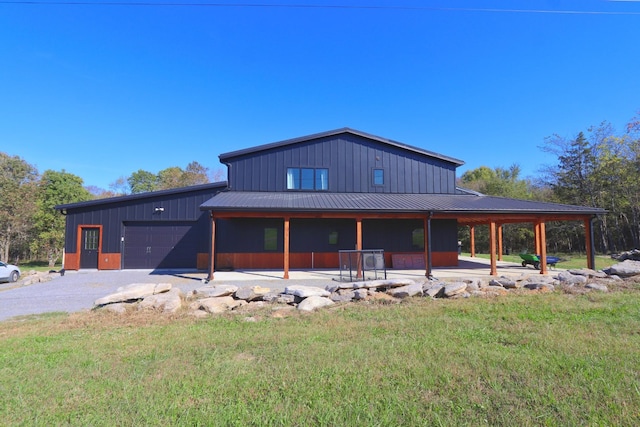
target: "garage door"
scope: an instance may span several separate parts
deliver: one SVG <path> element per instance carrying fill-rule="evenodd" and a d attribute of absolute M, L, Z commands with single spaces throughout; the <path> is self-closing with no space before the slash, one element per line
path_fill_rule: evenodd
<path fill-rule="evenodd" d="M 197 268 L 197 258 L 198 238 L 193 222 L 146 222 L 142 223 L 125 223 L 124 252 L 124 269 L 160 269 Z"/>

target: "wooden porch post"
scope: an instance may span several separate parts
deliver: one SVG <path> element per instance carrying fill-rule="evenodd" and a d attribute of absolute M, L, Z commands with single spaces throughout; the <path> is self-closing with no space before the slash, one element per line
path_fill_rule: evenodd
<path fill-rule="evenodd" d="M 284 274 L 283 279 L 289 279 L 290 255 L 290 217 L 285 217 L 284 220 Z"/>
<path fill-rule="evenodd" d="M 589 218 L 584 220 L 585 232 L 586 245 L 587 261 L 587 268 L 594 270 L 595 268 L 595 254 L 593 242 L 594 238 L 593 233 L 593 218 Z"/>
<path fill-rule="evenodd" d="M 539 224 L 540 240 L 540 250 L 539 254 L 540 256 L 540 274 L 547 274 L 546 249 L 546 231 L 545 222 L 541 221 Z"/>
<path fill-rule="evenodd" d="M 540 224 L 541 223 L 538 222 L 534 223 L 534 237 L 535 243 L 534 252 L 535 256 L 540 254 Z"/>
<path fill-rule="evenodd" d="M 470 231 L 470 255 L 471 257 L 475 257 L 475 226 L 471 225 L 470 227 L 469 225 Z"/>
<path fill-rule="evenodd" d="M 490 275 L 495 276 L 497 275 L 496 251 L 496 224 L 493 220 L 489 225 L 490 231 L 489 241 L 490 251 L 490 260 L 491 264 Z"/>
<path fill-rule="evenodd" d="M 210 249 L 209 270 L 207 280 L 210 281 L 214 279 L 215 257 L 215 234 L 216 220 L 212 211 L 210 215 L 211 221 Z"/>
<path fill-rule="evenodd" d="M 503 261 L 503 228 L 502 224 L 500 224 L 497 229 L 498 233 L 497 241 L 498 245 L 498 260 Z"/>

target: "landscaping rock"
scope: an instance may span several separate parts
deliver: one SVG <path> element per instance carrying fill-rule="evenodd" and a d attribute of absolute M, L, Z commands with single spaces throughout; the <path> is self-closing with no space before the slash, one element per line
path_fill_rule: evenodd
<path fill-rule="evenodd" d="M 597 290 L 603 292 L 608 292 L 608 288 L 606 285 L 595 283 L 590 283 L 586 285 L 584 288 Z"/>
<path fill-rule="evenodd" d="M 385 303 L 400 303 L 401 300 L 390 295 L 384 292 L 374 292 L 369 295 L 368 299 Z"/>
<path fill-rule="evenodd" d="M 508 278 L 504 277 L 499 277 L 501 278 L 490 280 L 489 285 L 492 286 L 501 286 L 505 288 L 509 288 L 511 289 L 516 288 L 516 282 Z"/>
<path fill-rule="evenodd" d="M 308 298 L 312 296 L 328 297 L 330 296 L 330 292 L 324 289 L 318 287 L 298 285 L 290 286 L 285 288 L 284 293 L 285 294 L 297 296 L 303 298 Z"/>
<path fill-rule="evenodd" d="M 130 301 L 135 300 L 139 300 L 151 295 L 169 291 L 171 288 L 171 284 L 167 283 L 161 283 L 157 284 L 149 283 L 138 283 L 136 284 L 132 284 L 124 287 L 118 288 L 117 292 L 99 299 L 94 302 L 94 306 L 99 306 L 113 303 Z"/>
<path fill-rule="evenodd" d="M 331 299 L 324 297 L 316 295 L 312 295 L 304 300 L 298 304 L 298 310 L 310 312 L 316 309 L 328 306 L 335 304 Z"/>
<path fill-rule="evenodd" d="M 347 302 L 353 300 L 355 297 L 355 291 L 346 289 L 340 289 L 339 291 L 333 294 L 332 295 L 332 300 L 336 302 Z M 333 298 L 334 294 L 338 298 Z"/>
<path fill-rule="evenodd" d="M 206 286 L 202 287 L 195 290 L 194 294 L 199 297 L 219 297 L 233 295 L 238 289 L 238 287 L 233 285 L 226 285 L 222 284 L 224 285 Z"/>
<path fill-rule="evenodd" d="M 145 297 L 138 306 L 139 309 L 151 309 L 165 313 L 176 313 L 182 306 L 182 302 L 183 294 L 181 290 L 177 288 L 175 288 L 166 292 Z"/>
<path fill-rule="evenodd" d="M 368 290 L 366 289 L 357 289 L 352 292 L 354 292 L 354 296 L 353 299 L 356 300 L 362 300 L 366 299 L 369 294 Z"/>
<path fill-rule="evenodd" d="M 450 297 L 460 294 L 466 291 L 467 283 L 457 282 L 456 283 L 448 284 L 444 287 L 444 291 L 443 291 L 445 296 Z"/>
<path fill-rule="evenodd" d="M 354 289 L 363 288 L 371 289 L 374 288 L 382 288 L 380 287 L 388 288 L 406 286 L 415 284 L 414 280 L 408 279 L 387 279 L 383 280 L 373 280 L 357 282 L 352 283 L 350 287 Z"/>
<path fill-rule="evenodd" d="M 496 285 L 490 285 L 481 289 L 483 290 L 483 291 L 488 293 L 489 292 L 494 293 L 497 295 L 506 295 L 508 292 L 504 287 Z"/>
<path fill-rule="evenodd" d="M 387 292 L 388 294 L 396 298 L 405 298 L 412 297 L 418 295 L 422 296 L 423 292 L 422 289 L 422 285 L 417 283 L 412 283 L 414 284 L 388 289 Z"/>
<path fill-rule="evenodd" d="M 216 314 L 225 312 L 233 309 L 240 306 L 248 304 L 243 300 L 236 300 L 229 296 L 223 297 L 215 297 L 202 299 L 197 301 L 199 309 L 204 310 L 209 313 Z"/>
<path fill-rule="evenodd" d="M 633 260 L 640 261 L 640 250 L 636 249 L 633 249 L 633 250 L 621 253 L 622 254 L 612 254 L 610 258 L 615 259 L 618 261 Z"/>
<path fill-rule="evenodd" d="M 425 291 L 423 291 L 425 295 L 434 298 L 441 296 L 444 296 L 445 283 L 439 283 L 429 288 Z"/>
<path fill-rule="evenodd" d="M 585 268 L 581 269 L 572 269 L 568 270 L 569 274 L 580 276 L 584 276 L 590 278 L 606 278 L 607 274 L 601 271 L 597 271 L 590 269 Z"/>
<path fill-rule="evenodd" d="M 578 284 L 586 284 L 588 279 L 584 276 L 574 275 L 570 273 L 567 271 L 563 271 L 558 274 L 557 279 L 561 282 L 565 284 L 573 285 Z"/>
<path fill-rule="evenodd" d="M 258 286 L 251 287 L 243 287 L 236 290 L 235 294 L 235 298 L 247 301 L 251 301 L 262 300 L 263 296 L 267 294 L 271 291 L 270 288 L 265 288 Z"/>
<path fill-rule="evenodd" d="M 623 277 L 627 277 L 631 276 L 640 275 L 640 261 L 630 260 L 626 260 L 621 263 L 615 264 L 609 268 L 609 274 Z"/>

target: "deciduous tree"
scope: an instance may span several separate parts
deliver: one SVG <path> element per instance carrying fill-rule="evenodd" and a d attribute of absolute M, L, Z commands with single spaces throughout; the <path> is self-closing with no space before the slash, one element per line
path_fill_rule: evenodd
<path fill-rule="evenodd" d="M 7 261 L 12 253 L 12 247 L 22 243 L 26 245 L 31 225 L 31 220 L 35 211 L 35 198 L 38 175 L 37 169 L 18 156 L 12 156 L 0 151 L 0 258 Z"/>
<path fill-rule="evenodd" d="M 42 176 L 38 188 L 37 211 L 34 217 L 34 226 L 37 238 L 32 243 L 32 249 L 38 252 L 45 253 L 50 267 L 55 265 L 56 260 L 60 258 L 64 247 L 65 217 L 54 209 L 56 205 L 86 201 L 92 198 L 91 194 L 83 187 L 83 180 L 78 176 L 62 171 L 46 170 Z"/>

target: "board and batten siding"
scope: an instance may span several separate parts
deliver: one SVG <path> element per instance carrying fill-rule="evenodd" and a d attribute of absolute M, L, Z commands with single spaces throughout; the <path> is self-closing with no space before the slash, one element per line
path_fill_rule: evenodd
<path fill-rule="evenodd" d="M 159 222 L 174 221 L 191 222 L 203 236 L 198 251 L 208 252 L 210 223 L 208 212 L 200 211 L 199 206 L 217 193 L 218 189 L 193 192 L 178 193 L 169 195 L 121 201 L 112 201 L 103 205 L 88 206 L 68 209 L 66 217 L 65 250 L 72 253 L 77 252 L 77 231 L 79 225 L 87 226 L 94 225 L 103 227 L 102 239 L 100 243 L 102 252 L 109 253 L 121 253 L 121 240 L 124 235 L 124 227 L 126 222 Z M 162 212 L 155 212 L 156 207 L 165 208 Z"/>
<path fill-rule="evenodd" d="M 329 170 L 329 192 L 358 193 L 448 194 L 455 194 L 455 173 L 456 165 L 444 160 L 386 144 L 357 135 L 346 133 L 272 148 L 225 159 L 228 168 L 228 182 L 232 191 L 246 191 L 277 192 L 286 191 L 286 176 L 287 168 L 295 167 L 304 168 L 325 168 Z M 384 186 L 373 186 L 373 169 L 384 169 Z"/>

